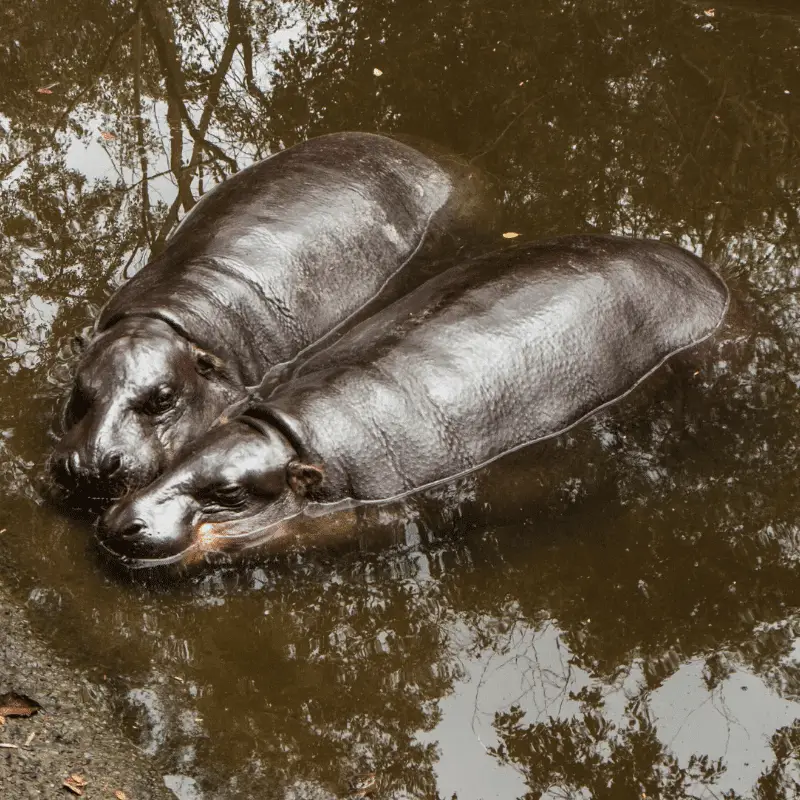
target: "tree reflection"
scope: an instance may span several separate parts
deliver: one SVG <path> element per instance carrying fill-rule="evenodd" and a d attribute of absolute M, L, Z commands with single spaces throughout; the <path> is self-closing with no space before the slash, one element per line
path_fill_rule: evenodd
<path fill-rule="evenodd" d="M 578 797 L 584 792 L 597 799 L 620 797 L 662 798 L 666 800 L 679 800 L 696 795 L 694 790 L 714 784 L 725 769 L 721 762 L 713 762 L 704 756 L 691 756 L 687 767 L 681 767 L 660 741 L 646 710 L 637 698 L 626 707 L 624 726 L 616 726 L 603 717 L 601 701 L 597 693 L 583 692 L 581 716 L 566 720 L 557 720 L 529 725 L 522 724 L 523 713 L 517 708 L 497 715 L 495 725 L 501 744 L 491 752 L 504 763 L 514 762 L 521 767 L 530 790 L 523 800 L 538 800 L 547 792 L 549 796 Z M 726 793 L 726 797 L 734 799 L 736 793 Z"/>

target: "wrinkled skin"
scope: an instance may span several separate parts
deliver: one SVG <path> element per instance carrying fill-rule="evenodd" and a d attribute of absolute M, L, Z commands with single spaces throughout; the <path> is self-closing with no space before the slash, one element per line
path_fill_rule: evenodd
<path fill-rule="evenodd" d="M 64 419 L 68 429 L 52 459 L 52 468 L 62 486 L 82 483 L 99 494 L 85 499 L 101 501 L 111 499 L 129 487 L 143 486 L 152 481 L 177 452 L 193 439 L 198 430 L 206 430 L 223 409 L 243 394 L 241 384 L 229 375 L 216 357 L 189 343 L 163 321 L 144 318 L 131 318 L 120 323 L 93 341 L 79 364 Z M 101 475 L 104 482 L 92 484 L 92 477 Z"/>
<path fill-rule="evenodd" d="M 374 303 L 386 305 L 398 289 L 390 283 L 424 247 L 427 253 L 473 215 L 472 183 L 456 181 L 450 171 L 414 149 L 386 137 L 362 133 L 341 133 L 320 137 L 284 150 L 231 176 L 200 199 L 170 239 L 165 250 L 110 297 L 96 322 L 94 336 L 80 362 L 64 424 L 65 434 L 49 461 L 57 498 L 74 506 L 99 507 L 130 489 L 146 484 L 162 471 L 192 438 L 204 432 L 216 416 L 271 371 L 275 374 L 328 337 L 340 334 Z"/>
<path fill-rule="evenodd" d="M 133 567 L 140 563 L 149 566 L 187 559 L 192 551 L 233 550 L 238 539 L 250 539 L 254 528 L 265 529 L 300 512 L 307 497 L 322 478 L 322 472 L 312 464 L 303 463 L 289 441 L 276 429 L 234 421 L 209 430 L 172 469 L 140 493 L 129 496 L 108 511 L 99 522 L 98 537 L 101 544 L 118 556 L 124 551 L 123 559 Z"/>
<path fill-rule="evenodd" d="M 326 511 L 348 505 L 391 501 L 473 472 L 510 452 L 562 433 L 597 411 L 621 399 L 672 356 L 709 338 L 723 321 L 728 307 L 728 292 L 724 282 L 699 259 L 674 245 L 601 236 L 576 236 L 514 248 L 447 270 L 364 322 L 300 366 L 289 381 L 273 389 L 266 384 L 245 403 L 240 416 L 206 434 L 155 483 L 125 499 L 103 518 L 98 535 L 107 550 L 121 558 L 143 563 L 182 558 L 191 551 L 232 550 L 286 536 L 281 524 L 316 504 Z"/>

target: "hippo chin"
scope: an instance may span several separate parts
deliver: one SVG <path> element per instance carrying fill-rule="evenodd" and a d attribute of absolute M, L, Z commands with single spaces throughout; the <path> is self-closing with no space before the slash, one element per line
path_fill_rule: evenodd
<path fill-rule="evenodd" d="M 386 502 L 469 473 L 510 452 L 560 433 L 625 395 L 673 355 L 711 336 L 727 314 L 728 291 L 721 279 L 694 255 L 666 243 L 581 235 L 515 248 L 447 270 L 362 324 L 297 369 L 291 381 L 253 398 L 239 416 L 210 430 L 149 487 L 124 499 L 101 519 L 97 533 L 104 548 L 130 564 L 145 565 L 210 550 L 233 550 L 286 536 L 286 521 L 304 511 L 341 504 Z"/>
<path fill-rule="evenodd" d="M 471 216 L 474 199 L 451 173 L 415 149 L 386 137 L 360 133 L 343 133 L 320 137 L 283 151 L 232 176 L 202 198 L 172 236 L 165 250 L 115 293 L 103 309 L 79 365 L 63 419 L 65 432 L 50 461 L 51 473 L 61 497 L 77 506 L 92 497 L 103 500 L 150 482 L 192 438 L 207 429 L 212 420 L 277 365 L 290 363 L 301 353 L 345 327 L 415 255 Z"/>

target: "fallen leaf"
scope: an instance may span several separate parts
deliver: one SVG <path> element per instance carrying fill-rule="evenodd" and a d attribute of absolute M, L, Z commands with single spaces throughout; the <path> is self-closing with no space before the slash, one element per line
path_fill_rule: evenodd
<path fill-rule="evenodd" d="M 0 743 L 0 748 L 9 749 L 19 749 L 19 746 L 15 744 L 7 743 Z"/>
<path fill-rule="evenodd" d="M 383 72 L 383 71 L 376 67 L 376 68 L 373 69 L 373 75 L 377 77 L 378 77 L 382 76 Z"/>
<path fill-rule="evenodd" d="M 8 692 L 0 696 L 0 717 L 29 717 L 41 710 L 41 706 L 35 701 L 24 695 L 13 692 Z"/>
<path fill-rule="evenodd" d="M 46 87 L 41 87 L 37 89 L 37 92 L 41 94 L 48 94 L 48 95 L 53 93 L 52 90 Z"/>
<path fill-rule="evenodd" d="M 78 774 L 73 773 L 63 782 L 62 786 L 78 796 L 83 796 L 83 789 L 87 786 L 88 781 Z"/>
<path fill-rule="evenodd" d="M 124 792 L 120 790 L 116 790 L 114 793 L 114 797 L 118 800 L 127 800 L 127 796 Z"/>
<path fill-rule="evenodd" d="M 5 724 L 5 717 L 1 716 L 0 717 L 0 726 L 6 725 Z"/>
<path fill-rule="evenodd" d="M 25 742 L 25 747 L 30 746 L 31 742 L 32 742 L 36 735 L 36 731 L 30 733 Z"/>
<path fill-rule="evenodd" d="M 715 15 L 715 8 L 711 8 L 709 9 L 704 10 L 704 14 L 709 17 L 714 17 Z"/>
<path fill-rule="evenodd" d="M 506 232 L 502 234 L 502 237 L 506 239 L 511 239 L 516 238 L 521 235 L 520 234 L 516 232 Z"/>
<path fill-rule="evenodd" d="M 105 131 L 101 130 L 100 133 L 102 138 L 105 140 L 109 141 L 117 139 L 116 135 L 108 131 Z"/>

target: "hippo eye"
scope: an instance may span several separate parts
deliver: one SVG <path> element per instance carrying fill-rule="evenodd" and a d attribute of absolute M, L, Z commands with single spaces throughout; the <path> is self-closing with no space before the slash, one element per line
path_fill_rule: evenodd
<path fill-rule="evenodd" d="M 149 396 L 143 407 L 143 411 L 147 414 L 154 416 L 166 412 L 175 405 L 176 398 L 176 394 L 173 389 L 168 386 L 160 386 Z"/>
<path fill-rule="evenodd" d="M 228 508 L 239 506 L 243 504 L 245 497 L 245 488 L 236 484 L 224 484 L 215 487 L 208 492 L 209 499 L 213 502 L 221 506 Z"/>

